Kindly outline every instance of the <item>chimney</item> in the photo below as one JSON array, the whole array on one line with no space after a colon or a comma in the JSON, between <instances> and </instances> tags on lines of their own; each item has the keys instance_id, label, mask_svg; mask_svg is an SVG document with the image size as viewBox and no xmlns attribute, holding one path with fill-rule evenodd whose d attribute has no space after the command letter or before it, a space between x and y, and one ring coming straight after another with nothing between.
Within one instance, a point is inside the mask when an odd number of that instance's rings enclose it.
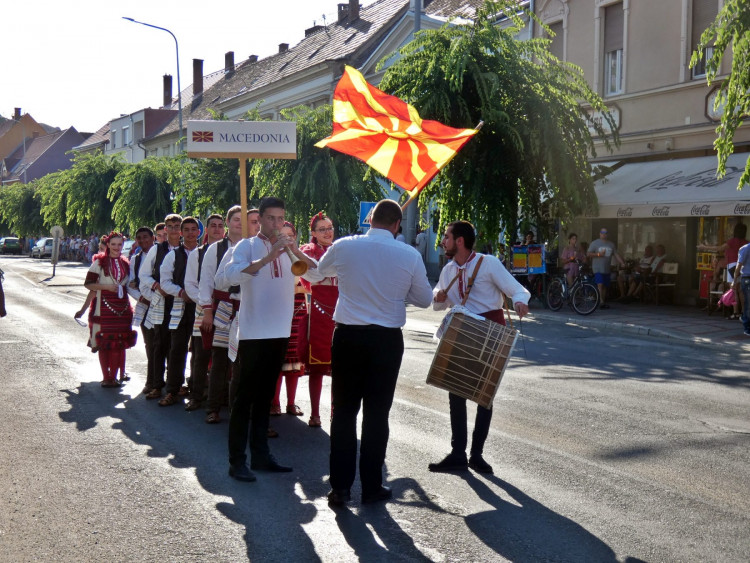
<instances>
[{"instance_id":1,"label":"chimney","mask_svg":"<svg viewBox=\"0 0 750 563\"><path fill-rule=\"evenodd\" d=\"M172 76L168 74L163 75L163 107L171 107L172 101Z\"/></svg>"},{"instance_id":2,"label":"chimney","mask_svg":"<svg viewBox=\"0 0 750 563\"><path fill-rule=\"evenodd\" d=\"M315 25L305 30L305 37L308 37L324 29L324 26L320 25Z\"/></svg>"},{"instance_id":3,"label":"chimney","mask_svg":"<svg viewBox=\"0 0 750 563\"><path fill-rule=\"evenodd\" d=\"M17 107L15 108L14 109L14 120L19 120L21 117L21 108Z\"/></svg>"},{"instance_id":4,"label":"chimney","mask_svg":"<svg viewBox=\"0 0 750 563\"><path fill-rule=\"evenodd\" d=\"M225 74L230 74L234 72L235 63L234 62L234 51L230 51L225 54Z\"/></svg>"},{"instance_id":5,"label":"chimney","mask_svg":"<svg viewBox=\"0 0 750 563\"><path fill-rule=\"evenodd\" d=\"M288 51L289 45L288 43L280 43L279 46L278 52L281 53Z\"/></svg>"},{"instance_id":6,"label":"chimney","mask_svg":"<svg viewBox=\"0 0 750 563\"><path fill-rule=\"evenodd\" d=\"M203 59L193 59L193 97L197 97L203 93Z\"/></svg>"},{"instance_id":7,"label":"chimney","mask_svg":"<svg viewBox=\"0 0 750 563\"><path fill-rule=\"evenodd\" d=\"M349 8L349 4L344 4L338 3L338 14L337 23L341 24L345 23L348 17Z\"/></svg>"},{"instance_id":8,"label":"chimney","mask_svg":"<svg viewBox=\"0 0 750 563\"><path fill-rule=\"evenodd\" d=\"M358 0L349 0L348 16L348 20L350 23L355 21L359 19L360 9L360 5Z\"/></svg>"},{"instance_id":9,"label":"chimney","mask_svg":"<svg viewBox=\"0 0 750 563\"><path fill-rule=\"evenodd\" d=\"M258 61L258 56L256 55L250 55L248 58L248 62L250 63L254 63Z\"/></svg>"}]
</instances>

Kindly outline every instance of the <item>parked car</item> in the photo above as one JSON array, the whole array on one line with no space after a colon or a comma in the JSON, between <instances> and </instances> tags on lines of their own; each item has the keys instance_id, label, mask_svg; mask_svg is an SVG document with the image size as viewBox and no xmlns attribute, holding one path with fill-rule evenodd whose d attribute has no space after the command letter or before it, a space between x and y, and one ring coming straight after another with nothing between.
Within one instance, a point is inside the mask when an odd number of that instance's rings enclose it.
<instances>
[{"instance_id":1,"label":"parked car","mask_svg":"<svg viewBox=\"0 0 750 563\"><path fill-rule=\"evenodd\" d=\"M20 255L22 251L20 243L18 238L14 237L5 237L0 240L0 254L15 254Z\"/></svg>"},{"instance_id":2,"label":"parked car","mask_svg":"<svg viewBox=\"0 0 750 563\"><path fill-rule=\"evenodd\" d=\"M135 241L131 239L129 239L124 242L122 250L122 255L128 258L132 257L131 256L131 252L134 245Z\"/></svg>"},{"instance_id":3,"label":"parked car","mask_svg":"<svg viewBox=\"0 0 750 563\"><path fill-rule=\"evenodd\" d=\"M31 258L42 258L46 256L51 257L53 248L54 240L53 238L40 238L35 245L31 250Z\"/></svg>"}]
</instances>

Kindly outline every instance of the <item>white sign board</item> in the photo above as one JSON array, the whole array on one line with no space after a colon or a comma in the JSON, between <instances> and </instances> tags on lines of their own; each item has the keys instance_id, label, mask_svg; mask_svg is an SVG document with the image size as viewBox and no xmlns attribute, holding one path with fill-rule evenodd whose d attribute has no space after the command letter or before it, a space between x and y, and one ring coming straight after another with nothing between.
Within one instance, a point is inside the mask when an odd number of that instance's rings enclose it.
<instances>
[{"instance_id":1,"label":"white sign board","mask_svg":"<svg viewBox=\"0 0 750 563\"><path fill-rule=\"evenodd\" d=\"M296 159L296 122L263 121L259 122L237 121L189 120L187 131L187 152L189 157L204 158L259 158Z\"/></svg>"}]
</instances>

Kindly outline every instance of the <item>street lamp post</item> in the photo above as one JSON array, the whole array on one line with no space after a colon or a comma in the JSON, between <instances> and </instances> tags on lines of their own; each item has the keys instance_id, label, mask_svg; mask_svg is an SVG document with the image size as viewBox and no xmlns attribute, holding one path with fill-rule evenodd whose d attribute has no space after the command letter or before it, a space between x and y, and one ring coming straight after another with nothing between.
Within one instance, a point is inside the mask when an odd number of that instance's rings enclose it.
<instances>
[{"instance_id":1,"label":"street lamp post","mask_svg":"<svg viewBox=\"0 0 750 563\"><path fill-rule=\"evenodd\" d=\"M179 130L178 136L179 142L179 151L181 155L183 151L183 127L182 112L181 87L179 57L179 48L177 39L173 32L168 29L147 23L139 21L129 17L123 17L123 19L152 28L164 31L170 34L175 42L177 71L178 93L178 108ZM183 196L181 204L182 210L184 212L186 205L186 198Z\"/></svg>"},{"instance_id":2,"label":"street lamp post","mask_svg":"<svg viewBox=\"0 0 750 563\"><path fill-rule=\"evenodd\" d=\"M183 145L183 131L182 112L181 87L179 57L179 48L176 36L168 29L147 23L139 21L129 17L123 17L123 19L149 27L164 31L170 34L175 41L177 70L178 94L178 107L179 129L179 149L182 153Z\"/></svg>"}]
</instances>

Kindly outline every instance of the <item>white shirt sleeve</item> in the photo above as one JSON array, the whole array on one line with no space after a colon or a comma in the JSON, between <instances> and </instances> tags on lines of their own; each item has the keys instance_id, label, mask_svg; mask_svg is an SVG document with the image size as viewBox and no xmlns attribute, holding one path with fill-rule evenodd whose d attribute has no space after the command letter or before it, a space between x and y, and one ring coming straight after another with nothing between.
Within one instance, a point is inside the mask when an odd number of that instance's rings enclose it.
<instances>
[{"instance_id":1,"label":"white shirt sleeve","mask_svg":"<svg viewBox=\"0 0 750 563\"><path fill-rule=\"evenodd\" d=\"M330 246L318 263L316 270L317 275L323 276L321 278L329 277L335 277L337 274L335 262L336 258L336 244ZM312 280L305 278L312 282Z\"/></svg>"},{"instance_id":2,"label":"white shirt sleeve","mask_svg":"<svg viewBox=\"0 0 750 563\"><path fill-rule=\"evenodd\" d=\"M414 253L414 262L412 279L412 283L407 296L406 301L422 308L426 308L432 303L433 295L432 288L428 280L424 263L418 253Z\"/></svg>"},{"instance_id":3,"label":"white shirt sleeve","mask_svg":"<svg viewBox=\"0 0 750 563\"><path fill-rule=\"evenodd\" d=\"M229 283L226 277L226 269L233 255L233 247L229 247L227 250L220 263L213 278L214 282L214 289L221 291L228 291L232 284Z\"/></svg>"},{"instance_id":4,"label":"white shirt sleeve","mask_svg":"<svg viewBox=\"0 0 750 563\"><path fill-rule=\"evenodd\" d=\"M530 297L529 291L521 285L503 265L499 260L486 260L493 282L501 289L504 294L510 296L513 303L519 303L528 304Z\"/></svg>"},{"instance_id":5,"label":"white shirt sleeve","mask_svg":"<svg viewBox=\"0 0 750 563\"><path fill-rule=\"evenodd\" d=\"M215 274L217 270L217 259L218 245L222 241L211 244L206 251L201 266L199 286L198 297L197 302L202 306L207 306L212 304L213 300L212 296L215 285Z\"/></svg>"},{"instance_id":6,"label":"white shirt sleeve","mask_svg":"<svg viewBox=\"0 0 750 563\"><path fill-rule=\"evenodd\" d=\"M155 282L152 273L157 251L157 245L153 245L146 256L143 258L140 269L140 283L139 288L141 293L147 300L152 301L154 293L151 288Z\"/></svg>"},{"instance_id":7,"label":"white shirt sleeve","mask_svg":"<svg viewBox=\"0 0 750 563\"><path fill-rule=\"evenodd\" d=\"M433 290L433 310L438 311L444 310L453 305L453 304L448 296L445 301L441 303L434 301L434 296L436 296L439 291L444 290L448 287L448 285L455 275L455 268L451 267L453 264L452 262L448 265L444 266L440 273L438 282Z\"/></svg>"},{"instance_id":8,"label":"white shirt sleeve","mask_svg":"<svg viewBox=\"0 0 750 563\"><path fill-rule=\"evenodd\" d=\"M244 239L235 246L232 256L226 268L225 273L226 280L230 285L239 285L252 276L242 271L251 265L253 259L250 239Z\"/></svg>"},{"instance_id":9,"label":"white shirt sleeve","mask_svg":"<svg viewBox=\"0 0 750 563\"><path fill-rule=\"evenodd\" d=\"M175 257L176 255L174 250L171 250L165 257L160 268L160 286L163 291L168 294L177 297L182 288L172 281L174 271Z\"/></svg>"},{"instance_id":10,"label":"white shirt sleeve","mask_svg":"<svg viewBox=\"0 0 750 563\"><path fill-rule=\"evenodd\" d=\"M191 252L188 258L184 282L184 288L187 295L193 302L198 303L199 295L199 284L198 280L199 266L199 252L197 248Z\"/></svg>"}]
</instances>

